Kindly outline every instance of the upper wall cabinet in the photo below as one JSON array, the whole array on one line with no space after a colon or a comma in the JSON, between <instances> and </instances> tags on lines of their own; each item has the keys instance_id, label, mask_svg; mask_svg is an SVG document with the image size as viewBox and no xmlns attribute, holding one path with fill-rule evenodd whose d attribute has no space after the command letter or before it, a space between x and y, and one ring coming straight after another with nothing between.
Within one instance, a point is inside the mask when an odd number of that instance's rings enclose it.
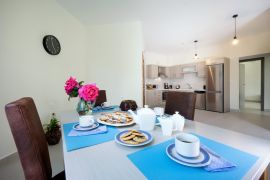
<instances>
[{"instance_id":1,"label":"upper wall cabinet","mask_svg":"<svg viewBox=\"0 0 270 180\"><path fill-rule=\"evenodd\" d=\"M146 65L146 77L149 79L153 79L158 78L158 69L159 69L157 65Z\"/></svg>"},{"instance_id":2,"label":"upper wall cabinet","mask_svg":"<svg viewBox=\"0 0 270 180\"><path fill-rule=\"evenodd\" d=\"M170 67L160 66L158 68L158 76L162 78L170 78Z\"/></svg>"},{"instance_id":3,"label":"upper wall cabinet","mask_svg":"<svg viewBox=\"0 0 270 180\"><path fill-rule=\"evenodd\" d=\"M178 78L182 78L183 76L181 65L174 65L176 66L171 66L170 69L170 78L174 79Z\"/></svg>"},{"instance_id":4,"label":"upper wall cabinet","mask_svg":"<svg viewBox=\"0 0 270 180\"><path fill-rule=\"evenodd\" d=\"M197 68L195 63L190 63L192 64L186 64L181 66L182 72L183 73L196 73L197 72Z\"/></svg>"},{"instance_id":5,"label":"upper wall cabinet","mask_svg":"<svg viewBox=\"0 0 270 180\"><path fill-rule=\"evenodd\" d=\"M206 66L204 61L200 62L198 62L197 65L197 76L200 77L206 77Z\"/></svg>"}]
</instances>

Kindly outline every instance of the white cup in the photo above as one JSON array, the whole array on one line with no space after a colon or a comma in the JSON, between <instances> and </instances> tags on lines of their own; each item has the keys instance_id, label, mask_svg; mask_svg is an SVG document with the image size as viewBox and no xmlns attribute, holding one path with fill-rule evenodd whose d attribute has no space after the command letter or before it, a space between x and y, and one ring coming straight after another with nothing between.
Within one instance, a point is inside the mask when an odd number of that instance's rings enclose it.
<instances>
[{"instance_id":1,"label":"white cup","mask_svg":"<svg viewBox=\"0 0 270 180\"><path fill-rule=\"evenodd\" d=\"M157 116L163 116L164 114L164 108L160 107L156 107L155 106L154 111Z\"/></svg>"},{"instance_id":2,"label":"white cup","mask_svg":"<svg viewBox=\"0 0 270 180\"><path fill-rule=\"evenodd\" d=\"M86 127L90 126L94 124L94 117L91 115L87 115L83 116L80 116L79 119L79 125L82 127Z\"/></svg>"},{"instance_id":3,"label":"white cup","mask_svg":"<svg viewBox=\"0 0 270 180\"><path fill-rule=\"evenodd\" d=\"M198 157L200 152L200 142L199 138L191 134L185 133L181 133L175 137L175 144L176 152L180 154L181 155L188 157Z\"/></svg>"},{"instance_id":4,"label":"white cup","mask_svg":"<svg viewBox=\"0 0 270 180\"><path fill-rule=\"evenodd\" d=\"M171 136L173 131L173 126L174 126L173 122L171 118L163 117L158 118L159 121L161 126L162 132L164 136Z\"/></svg>"},{"instance_id":5,"label":"white cup","mask_svg":"<svg viewBox=\"0 0 270 180\"><path fill-rule=\"evenodd\" d=\"M102 107L106 107L110 106L109 102L104 102L101 104Z\"/></svg>"}]
</instances>

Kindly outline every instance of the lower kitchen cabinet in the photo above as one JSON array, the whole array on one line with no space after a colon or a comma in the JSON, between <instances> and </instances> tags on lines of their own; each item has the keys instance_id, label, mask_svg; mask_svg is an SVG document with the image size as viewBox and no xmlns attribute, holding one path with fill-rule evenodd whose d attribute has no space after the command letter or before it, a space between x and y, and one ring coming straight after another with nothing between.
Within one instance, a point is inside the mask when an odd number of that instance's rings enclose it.
<instances>
[{"instance_id":1,"label":"lower kitchen cabinet","mask_svg":"<svg viewBox=\"0 0 270 180\"><path fill-rule=\"evenodd\" d=\"M154 107L161 106L162 104L162 91L158 90L146 90L145 95L145 104L149 106L150 107Z\"/></svg>"}]
</instances>

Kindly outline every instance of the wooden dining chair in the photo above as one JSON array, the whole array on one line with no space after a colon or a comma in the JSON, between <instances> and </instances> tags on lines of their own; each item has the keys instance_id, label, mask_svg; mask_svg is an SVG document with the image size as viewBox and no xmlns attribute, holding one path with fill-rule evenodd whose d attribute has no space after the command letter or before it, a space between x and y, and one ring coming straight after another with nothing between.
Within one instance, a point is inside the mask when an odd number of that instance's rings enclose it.
<instances>
[{"instance_id":1,"label":"wooden dining chair","mask_svg":"<svg viewBox=\"0 0 270 180\"><path fill-rule=\"evenodd\" d=\"M192 92L179 92L173 91L167 93L165 108L165 113L168 114L172 115L173 114L177 111L183 116L187 119L192 120L194 120L195 105L196 99L196 94Z\"/></svg>"},{"instance_id":2,"label":"wooden dining chair","mask_svg":"<svg viewBox=\"0 0 270 180\"><path fill-rule=\"evenodd\" d=\"M25 180L32 180L65 179L65 172L63 171L52 178L52 171L50 161L49 153L47 143L45 136L39 116L33 99L29 97L26 97L10 103L5 106L6 115L13 135L20 159L24 172Z\"/></svg>"},{"instance_id":3,"label":"wooden dining chair","mask_svg":"<svg viewBox=\"0 0 270 180\"><path fill-rule=\"evenodd\" d=\"M97 98L95 104L95 108L97 106L101 106L102 104L103 103L107 101L106 95L106 91L104 90L99 90L99 94Z\"/></svg>"}]
</instances>

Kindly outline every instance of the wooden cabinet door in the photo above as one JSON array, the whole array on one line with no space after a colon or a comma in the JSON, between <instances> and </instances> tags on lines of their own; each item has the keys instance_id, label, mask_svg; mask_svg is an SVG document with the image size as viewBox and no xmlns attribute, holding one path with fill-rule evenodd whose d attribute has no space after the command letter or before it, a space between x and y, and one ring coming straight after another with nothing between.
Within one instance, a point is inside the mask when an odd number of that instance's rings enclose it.
<instances>
[{"instance_id":1,"label":"wooden cabinet door","mask_svg":"<svg viewBox=\"0 0 270 180\"><path fill-rule=\"evenodd\" d=\"M198 62L197 65L197 76L200 77L206 77L206 67L205 62Z\"/></svg>"},{"instance_id":2,"label":"wooden cabinet door","mask_svg":"<svg viewBox=\"0 0 270 180\"><path fill-rule=\"evenodd\" d=\"M165 67L165 74L169 79L170 77L171 74L170 73L170 67Z\"/></svg>"},{"instance_id":3,"label":"wooden cabinet door","mask_svg":"<svg viewBox=\"0 0 270 180\"><path fill-rule=\"evenodd\" d=\"M158 90L156 90L155 93L155 107L158 107L162 105L162 91Z\"/></svg>"},{"instance_id":4,"label":"wooden cabinet door","mask_svg":"<svg viewBox=\"0 0 270 180\"><path fill-rule=\"evenodd\" d=\"M169 78L175 79L176 77L176 66L173 66L169 67L169 69L170 73Z\"/></svg>"},{"instance_id":5,"label":"wooden cabinet door","mask_svg":"<svg viewBox=\"0 0 270 180\"><path fill-rule=\"evenodd\" d=\"M159 78L158 77L158 66L156 65L146 65L146 78L151 79Z\"/></svg>"},{"instance_id":6,"label":"wooden cabinet door","mask_svg":"<svg viewBox=\"0 0 270 180\"><path fill-rule=\"evenodd\" d=\"M182 70L182 66L181 65L177 65L176 67L175 65L175 78L182 78L183 76Z\"/></svg>"},{"instance_id":7,"label":"wooden cabinet door","mask_svg":"<svg viewBox=\"0 0 270 180\"><path fill-rule=\"evenodd\" d=\"M150 107L154 107L156 103L155 96L155 90L148 90L146 91L145 104L148 105Z\"/></svg>"}]
</instances>

